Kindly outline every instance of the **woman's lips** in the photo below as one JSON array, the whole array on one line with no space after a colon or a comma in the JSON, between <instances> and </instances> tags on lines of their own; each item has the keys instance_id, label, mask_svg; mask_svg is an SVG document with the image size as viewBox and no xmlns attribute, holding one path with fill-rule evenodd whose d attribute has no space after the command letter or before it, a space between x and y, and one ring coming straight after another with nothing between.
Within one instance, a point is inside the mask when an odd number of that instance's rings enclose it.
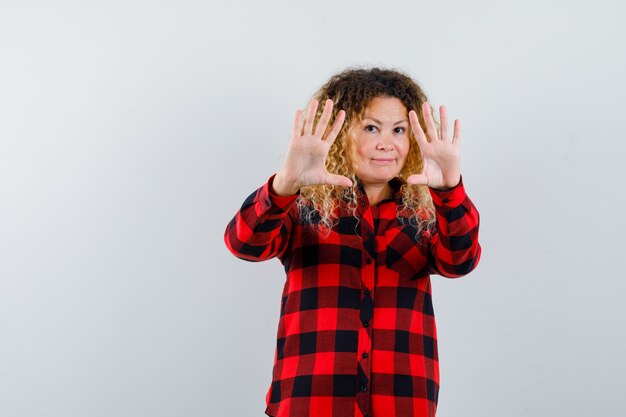
<instances>
[{"instance_id":1,"label":"woman's lips","mask_svg":"<svg viewBox=\"0 0 626 417\"><path fill-rule=\"evenodd\" d=\"M377 163L386 164L393 162L396 159L392 158L373 158L372 160Z\"/></svg>"}]
</instances>

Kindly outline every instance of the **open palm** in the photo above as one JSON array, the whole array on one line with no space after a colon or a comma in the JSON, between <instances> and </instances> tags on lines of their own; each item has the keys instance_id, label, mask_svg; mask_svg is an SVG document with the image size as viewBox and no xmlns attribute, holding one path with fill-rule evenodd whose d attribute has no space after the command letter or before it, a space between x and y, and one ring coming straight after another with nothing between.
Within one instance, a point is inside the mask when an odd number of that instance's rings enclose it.
<instances>
[{"instance_id":1,"label":"open palm","mask_svg":"<svg viewBox=\"0 0 626 417\"><path fill-rule=\"evenodd\" d=\"M281 195L295 194L301 187L313 185L327 184L351 187L352 181L346 177L330 173L326 170L325 163L329 150L339 133L345 119L345 114L343 110L339 111L328 134L324 137L332 113L333 103L330 99L325 102L324 109L318 123L314 127L314 120L318 105L317 100L312 100L307 111L303 127L301 128L302 111L298 110L295 116L292 134L283 167L274 180L273 186L275 191Z\"/></svg>"},{"instance_id":2,"label":"open palm","mask_svg":"<svg viewBox=\"0 0 626 417\"><path fill-rule=\"evenodd\" d=\"M450 189L460 182L460 151L459 147L460 131L460 123L458 119L454 121L454 133L452 139L449 138L447 110L444 105L440 107L440 117L441 127L438 133L429 104L427 102L422 104L422 111L426 127L426 134L422 129L415 111L411 109L409 116L412 130L416 137L423 160L423 172L411 175L407 179L408 184L426 185L432 188L443 189Z\"/></svg>"}]
</instances>

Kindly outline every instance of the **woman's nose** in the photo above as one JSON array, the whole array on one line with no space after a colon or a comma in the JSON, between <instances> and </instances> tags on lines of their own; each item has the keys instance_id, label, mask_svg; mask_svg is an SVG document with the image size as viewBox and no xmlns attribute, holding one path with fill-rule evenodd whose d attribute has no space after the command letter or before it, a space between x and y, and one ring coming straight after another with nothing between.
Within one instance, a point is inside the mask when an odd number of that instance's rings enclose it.
<instances>
[{"instance_id":1,"label":"woman's nose","mask_svg":"<svg viewBox=\"0 0 626 417\"><path fill-rule=\"evenodd\" d=\"M383 134L379 136L379 141L377 145L377 149L382 150L392 150L393 148L393 139L390 134L384 135L386 134Z\"/></svg>"},{"instance_id":2,"label":"woman's nose","mask_svg":"<svg viewBox=\"0 0 626 417\"><path fill-rule=\"evenodd\" d=\"M393 149L393 144L389 142L379 142L377 145L377 149L382 150L388 151Z\"/></svg>"}]
</instances>

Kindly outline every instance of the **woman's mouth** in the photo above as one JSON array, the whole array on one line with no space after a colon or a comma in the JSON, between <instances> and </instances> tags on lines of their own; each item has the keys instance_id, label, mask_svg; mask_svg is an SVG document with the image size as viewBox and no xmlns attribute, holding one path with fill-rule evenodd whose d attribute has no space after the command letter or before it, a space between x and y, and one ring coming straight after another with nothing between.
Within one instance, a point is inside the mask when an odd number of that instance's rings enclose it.
<instances>
[{"instance_id":1,"label":"woman's mouth","mask_svg":"<svg viewBox=\"0 0 626 417\"><path fill-rule=\"evenodd\" d=\"M372 159L375 163L384 164L388 164L393 162L396 160L393 158L374 158Z\"/></svg>"}]
</instances>

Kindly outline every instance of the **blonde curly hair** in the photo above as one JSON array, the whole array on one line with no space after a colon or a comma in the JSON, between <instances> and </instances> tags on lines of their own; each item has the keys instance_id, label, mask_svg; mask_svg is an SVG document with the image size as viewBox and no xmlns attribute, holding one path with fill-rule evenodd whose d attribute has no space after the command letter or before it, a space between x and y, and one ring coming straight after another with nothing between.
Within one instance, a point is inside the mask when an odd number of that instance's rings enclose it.
<instances>
[{"instance_id":1,"label":"blonde curly hair","mask_svg":"<svg viewBox=\"0 0 626 417\"><path fill-rule=\"evenodd\" d=\"M346 111L346 118L341 130L329 151L326 161L326 167L329 173L345 176L352 180L352 187L343 187L331 185L319 185L303 187L297 201L304 222L315 224L328 232L337 224L340 216L340 207L349 211L356 217L357 202L360 192L351 154L354 150L355 143L352 129L359 123L369 102L375 97L394 97L400 100L408 111L412 109L417 113L420 124L425 132L425 125L421 108L427 97L419 85L407 75L394 69L369 68L349 68L331 77L313 96L320 104L331 98L334 104L331 118L326 134L340 109ZM411 129L409 129L410 146L405 163L398 176L402 181L402 204L398 207L397 216L404 224L410 224L416 228L416 235L431 228L435 223L435 215L433 203L427 186L406 184L406 180L409 175L423 172L423 164L417 141ZM324 106L318 106L316 121L320 118Z\"/></svg>"}]
</instances>

